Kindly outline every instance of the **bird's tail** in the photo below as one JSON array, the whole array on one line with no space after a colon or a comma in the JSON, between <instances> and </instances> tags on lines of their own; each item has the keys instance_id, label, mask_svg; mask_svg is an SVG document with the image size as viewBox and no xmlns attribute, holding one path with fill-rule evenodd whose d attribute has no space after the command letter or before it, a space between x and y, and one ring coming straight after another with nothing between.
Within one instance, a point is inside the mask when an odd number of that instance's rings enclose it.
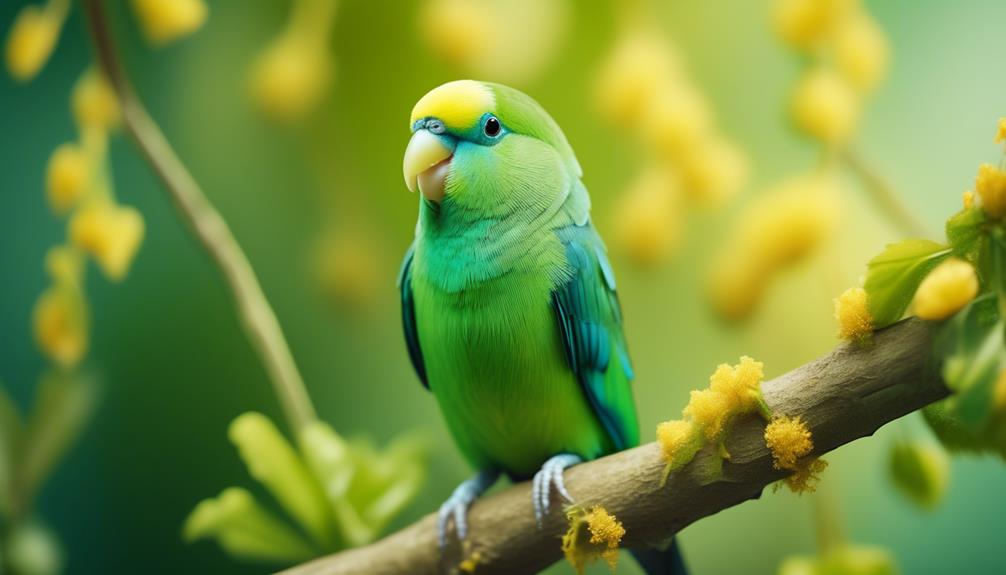
<instances>
[{"instance_id":1,"label":"bird's tail","mask_svg":"<svg viewBox=\"0 0 1006 575\"><path fill-rule=\"evenodd\" d=\"M632 554L642 569L649 575L688 575L688 571L676 539L675 537L668 548L663 550L650 548L629 550Z\"/></svg>"}]
</instances>

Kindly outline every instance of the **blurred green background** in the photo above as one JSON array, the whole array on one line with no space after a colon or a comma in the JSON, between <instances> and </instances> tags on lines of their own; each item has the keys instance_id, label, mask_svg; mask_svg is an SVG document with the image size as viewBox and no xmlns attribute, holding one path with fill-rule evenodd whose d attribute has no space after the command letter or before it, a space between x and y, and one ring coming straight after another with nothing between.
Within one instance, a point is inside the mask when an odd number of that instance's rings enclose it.
<instances>
[{"instance_id":1,"label":"blurred green background","mask_svg":"<svg viewBox=\"0 0 1006 575\"><path fill-rule=\"evenodd\" d=\"M417 34L416 4L399 0L343 0L334 30L335 79L331 92L309 124L288 129L264 122L247 98L247 67L286 19L286 2L211 2L209 22L193 37L156 51L146 46L125 3L113 2L114 32L139 93L245 248L278 314L321 416L343 434L372 436L382 443L405 430L422 430L433 444L429 479L419 498L397 522L398 527L432 511L469 472L452 445L432 398L415 380L400 333L395 273L413 234L417 206L402 184L400 169L410 107L429 88L464 74L436 57ZM94 421L45 487L38 509L65 545L68 573L257 573L269 567L236 563L211 543L183 544L180 525L195 503L231 484L254 486L225 434L228 422L247 409L283 419L259 361L251 351L220 278L127 138L112 139L111 159L118 198L144 213L147 236L127 281L114 285L92 272L86 285L94 316L89 367L103 379L103 399ZM657 422L678 415L690 389L704 386L715 365L747 353L766 363L767 376L777 375L827 351L835 344L831 299L860 276L866 259L899 234L879 217L855 187L849 189L838 237L825 252L779 278L755 317L741 327L721 323L704 303L704 269L738 210L761 186L815 166L817 149L790 130L783 111L800 63L770 32L767 3L742 0L661 2L662 24L689 64L691 75L715 106L720 126L752 156L753 182L725 212L690 214L686 242L670 266L643 272L614 257L637 378L635 389L645 438ZM992 0L966 2L869 2L893 45L893 71L868 108L857 147L876 164L937 238L979 163L999 157L991 142L995 120L1006 113L1001 42L1006 3ZM51 214L43 195L45 164L53 147L75 136L68 101L70 88L92 58L82 13L74 9L53 59L34 82L22 87L0 74L0 378L24 407L46 363L31 341L31 307L47 283L42 264L47 249L64 238L64 223ZM954 457L949 495L934 513L921 513L896 494L886 478L886 450L898 436L927 434L917 415L832 454L820 493L836 501L851 540L890 548L906 573L991 573L1006 570L1001 547L1006 469L1000 460ZM599 120L591 98L595 74L616 33L611 2L572 2L565 36L545 73L519 86L540 101L564 129L580 159L600 230L610 229L612 201L639 165L637 144ZM773 573L784 555L815 550L810 497L767 492L762 498L703 520L680 535L694 573ZM322 233L350 222L364 229L377 260L372 298L351 310L332 304L319 289L313 269L314 248ZM23 2L0 5L0 25L7 27ZM618 572L636 573L627 559Z\"/></svg>"}]
</instances>

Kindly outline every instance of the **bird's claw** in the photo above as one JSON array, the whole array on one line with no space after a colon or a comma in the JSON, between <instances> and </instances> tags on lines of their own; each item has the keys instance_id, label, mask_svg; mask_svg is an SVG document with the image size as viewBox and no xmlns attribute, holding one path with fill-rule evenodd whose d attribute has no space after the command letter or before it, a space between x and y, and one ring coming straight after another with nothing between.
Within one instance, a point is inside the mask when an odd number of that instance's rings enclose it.
<instances>
[{"instance_id":1,"label":"bird's claw","mask_svg":"<svg viewBox=\"0 0 1006 575\"><path fill-rule=\"evenodd\" d=\"M437 524L438 530L438 545L443 550L447 544L447 532L449 522L453 519L456 532L459 540L463 541L467 535L467 512L470 505L494 483L500 472L493 470L483 470L473 477L459 484L448 499L439 507Z\"/></svg>"},{"instance_id":2,"label":"bird's claw","mask_svg":"<svg viewBox=\"0 0 1006 575\"><path fill-rule=\"evenodd\" d=\"M547 460L533 478L532 495L535 518L540 528L550 509L552 488L554 487L561 497L571 504L573 501L564 484L563 473L565 469L584 461L579 456L571 454L559 454Z\"/></svg>"}]
</instances>

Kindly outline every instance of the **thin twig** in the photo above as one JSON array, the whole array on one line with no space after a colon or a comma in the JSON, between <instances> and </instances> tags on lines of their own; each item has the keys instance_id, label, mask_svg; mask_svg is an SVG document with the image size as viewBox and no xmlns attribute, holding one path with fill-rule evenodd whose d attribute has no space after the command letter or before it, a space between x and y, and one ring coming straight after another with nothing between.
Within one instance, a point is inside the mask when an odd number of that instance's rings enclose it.
<instances>
[{"instance_id":1,"label":"thin twig","mask_svg":"<svg viewBox=\"0 0 1006 575\"><path fill-rule=\"evenodd\" d=\"M122 109L124 125L148 163L159 177L178 210L217 265L231 289L244 329L265 366L290 424L295 431L316 418L314 409L279 323L248 260L225 221L212 205L170 145L135 93L120 62L110 30L102 0L85 0L90 32L101 68L118 97Z\"/></svg>"},{"instance_id":2,"label":"thin twig","mask_svg":"<svg viewBox=\"0 0 1006 575\"><path fill-rule=\"evenodd\" d=\"M841 156L844 162L863 183L871 198L886 215L900 230L904 234L910 237L926 238L931 236L931 231L913 213L884 178L873 169L862 157L852 150L845 150Z\"/></svg>"},{"instance_id":3,"label":"thin twig","mask_svg":"<svg viewBox=\"0 0 1006 575\"><path fill-rule=\"evenodd\" d=\"M661 482L665 464L659 445L651 443L571 468L566 474L566 484L575 501L582 505L601 504L623 522L626 532L621 545L630 548L663 543L689 524L760 495L765 487L785 475L773 467L773 459L765 444L763 418L753 415L739 420L731 429L725 445L731 459L723 461L714 447L705 448L686 466L670 475L665 486ZM832 353L762 385L765 401L775 414L801 417L813 432L813 456L817 456L872 433L885 424L947 396L948 391L932 358L932 325L913 318L875 333L872 346L842 345ZM373 544L328 556L286 571L283 575L335 575L365 573L372 575L428 575L457 572L464 558L478 575L535 572L561 558L560 538L567 525L560 510L551 513L540 528L535 524L529 483L522 483L476 502L470 510L468 537L464 550L455 545L442 554L437 545L435 513Z\"/></svg>"}]
</instances>

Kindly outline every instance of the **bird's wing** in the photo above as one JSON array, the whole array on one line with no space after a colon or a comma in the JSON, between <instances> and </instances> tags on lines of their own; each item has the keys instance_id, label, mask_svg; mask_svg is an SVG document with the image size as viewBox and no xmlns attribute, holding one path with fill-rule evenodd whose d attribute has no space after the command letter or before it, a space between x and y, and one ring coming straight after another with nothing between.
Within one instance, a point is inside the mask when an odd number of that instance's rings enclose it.
<instances>
[{"instance_id":1,"label":"bird's wing","mask_svg":"<svg viewBox=\"0 0 1006 575\"><path fill-rule=\"evenodd\" d=\"M416 322L415 303L412 288L412 264L416 247L412 244L406 254L398 278L398 287L400 292L403 329L410 359L417 374L424 387L429 388L425 367L420 346Z\"/></svg>"},{"instance_id":2,"label":"bird's wing","mask_svg":"<svg viewBox=\"0 0 1006 575\"><path fill-rule=\"evenodd\" d=\"M599 236L588 221L583 225L570 225L557 230L557 235L565 246L567 259L573 273L571 278L552 292L552 300L567 361L577 378L594 411L617 449L621 450L638 444L639 437L638 424L630 383L634 376L622 327L622 320L613 271L607 258L605 246Z\"/></svg>"}]
</instances>

